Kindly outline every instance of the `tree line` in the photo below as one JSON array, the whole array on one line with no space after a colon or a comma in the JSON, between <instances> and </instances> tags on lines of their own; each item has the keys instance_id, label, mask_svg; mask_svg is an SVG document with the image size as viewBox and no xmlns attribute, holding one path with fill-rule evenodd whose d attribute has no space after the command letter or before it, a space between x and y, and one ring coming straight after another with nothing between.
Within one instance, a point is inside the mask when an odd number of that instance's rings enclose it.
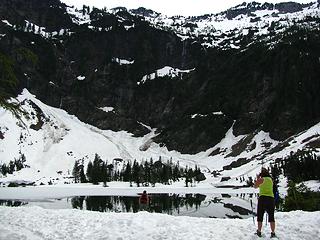
<instances>
[{"instance_id":1,"label":"tree line","mask_svg":"<svg viewBox=\"0 0 320 240\"><path fill-rule=\"evenodd\" d=\"M26 158L24 154L21 154L19 158L18 159L14 159L14 161L11 160L8 164L2 164L0 170L3 176L6 176L8 174L12 174L13 172L21 170L23 168L28 167L30 167L25 164L26 160Z\"/></svg>"},{"instance_id":2,"label":"tree line","mask_svg":"<svg viewBox=\"0 0 320 240\"><path fill-rule=\"evenodd\" d=\"M96 153L94 160L89 162L86 167L86 174L84 170L85 168L83 160L75 161L74 167L72 172L73 174L75 183L84 183L89 182L95 184L102 182L107 186L107 182L114 181L119 181L130 182L130 187L134 183L138 186L155 186L156 183L160 183L168 185L180 180L182 178L184 178L186 186L193 183L201 181L206 179L199 167L191 168L187 167L183 168L177 163L173 163L171 159L165 162L162 161L161 157L155 162L152 158L148 161L143 161L139 163L137 160L127 162L122 164L122 169L117 168L119 162L122 162L122 159L114 159L112 163L108 163L107 161L103 161L100 156Z\"/></svg>"},{"instance_id":3,"label":"tree line","mask_svg":"<svg viewBox=\"0 0 320 240\"><path fill-rule=\"evenodd\" d=\"M314 153L312 151L302 150L295 153L291 153L290 156L287 157L282 160L281 164L282 170L283 168L283 173L288 179L298 183L303 181L314 180L320 180L320 156L318 156Z\"/></svg>"},{"instance_id":4,"label":"tree line","mask_svg":"<svg viewBox=\"0 0 320 240\"><path fill-rule=\"evenodd\" d=\"M320 157L310 150L300 150L295 153L290 153L290 155L284 158L279 160L274 164L270 166L270 171L276 187L279 182L279 175L282 174L288 179L288 191L286 197L280 203L280 209L284 211L300 210L309 211L318 211L320 208L320 193L311 191L303 182L310 180L320 180Z\"/></svg>"}]
</instances>

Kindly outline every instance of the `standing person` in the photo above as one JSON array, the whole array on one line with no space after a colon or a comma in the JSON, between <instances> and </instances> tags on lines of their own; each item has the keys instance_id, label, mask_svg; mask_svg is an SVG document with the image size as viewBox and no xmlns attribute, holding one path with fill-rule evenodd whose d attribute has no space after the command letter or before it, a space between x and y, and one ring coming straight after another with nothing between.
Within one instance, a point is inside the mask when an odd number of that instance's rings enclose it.
<instances>
[{"instance_id":1,"label":"standing person","mask_svg":"<svg viewBox=\"0 0 320 240\"><path fill-rule=\"evenodd\" d=\"M271 176L269 172L266 168L262 168L261 171L254 183L254 187L259 189L259 195L257 213L258 228L256 234L260 237L262 236L261 232L264 213L265 211L267 212L271 230L271 238L275 238L276 237L275 232L275 222L274 215L275 205L273 189L273 182Z\"/></svg>"},{"instance_id":2,"label":"standing person","mask_svg":"<svg viewBox=\"0 0 320 240\"><path fill-rule=\"evenodd\" d=\"M148 210L149 200L150 200L148 195L146 191L145 189L139 199L140 209L144 211Z\"/></svg>"}]
</instances>

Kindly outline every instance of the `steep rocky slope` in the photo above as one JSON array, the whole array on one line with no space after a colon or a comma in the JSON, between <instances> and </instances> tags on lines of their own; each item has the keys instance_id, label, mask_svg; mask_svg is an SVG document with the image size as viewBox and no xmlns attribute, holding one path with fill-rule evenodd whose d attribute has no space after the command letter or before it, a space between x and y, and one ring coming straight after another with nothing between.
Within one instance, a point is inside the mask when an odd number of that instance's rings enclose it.
<instances>
[{"instance_id":1,"label":"steep rocky slope","mask_svg":"<svg viewBox=\"0 0 320 240\"><path fill-rule=\"evenodd\" d=\"M303 5L292 3L274 5L270 4L245 3L220 14L186 18L178 17L169 18L147 9L127 10L123 8L104 10L84 8L77 10L56 0L44 3L40 0L20 1L0 1L0 45L1 83L5 92L14 96L26 88L46 104L63 109L76 116L82 121L103 129L109 129L114 131L125 130L141 137L151 131L140 123L156 128L158 132L153 140L171 150L177 150L183 153L196 153L210 149L220 142L232 126L235 135L253 135L261 131L268 132L273 140L282 141L320 122L320 98L318 93L320 89L320 55L319 4L315 3ZM5 84L7 78L18 84Z\"/></svg>"}]
</instances>

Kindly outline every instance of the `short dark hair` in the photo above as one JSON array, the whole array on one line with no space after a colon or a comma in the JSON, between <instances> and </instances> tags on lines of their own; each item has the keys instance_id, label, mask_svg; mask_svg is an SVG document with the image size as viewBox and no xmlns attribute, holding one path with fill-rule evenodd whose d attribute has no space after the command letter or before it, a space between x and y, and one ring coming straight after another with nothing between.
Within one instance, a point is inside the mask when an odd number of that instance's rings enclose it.
<instances>
[{"instance_id":1,"label":"short dark hair","mask_svg":"<svg viewBox=\"0 0 320 240\"><path fill-rule=\"evenodd\" d=\"M267 169L263 167L262 166L260 176L263 177L270 177L270 173L269 173L268 169Z\"/></svg>"}]
</instances>

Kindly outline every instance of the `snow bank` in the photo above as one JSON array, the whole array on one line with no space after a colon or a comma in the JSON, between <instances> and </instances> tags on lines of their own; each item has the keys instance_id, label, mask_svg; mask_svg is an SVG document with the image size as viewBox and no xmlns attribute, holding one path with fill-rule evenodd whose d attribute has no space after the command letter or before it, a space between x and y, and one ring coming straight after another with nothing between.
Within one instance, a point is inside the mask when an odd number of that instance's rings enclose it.
<instances>
[{"instance_id":1,"label":"snow bank","mask_svg":"<svg viewBox=\"0 0 320 240\"><path fill-rule=\"evenodd\" d=\"M226 239L230 240L235 239L254 239L253 233L256 228L251 219L242 220L238 219L217 219L182 217L177 217L161 214L144 212L134 213L104 213L79 210L53 210L43 209L39 207L22 207L16 208L0 207L0 239L24 239L28 240L53 239L106 239L125 240L148 239L161 239L172 240L197 239L201 240ZM311 240L318 239L320 232L318 227L320 223L320 216L319 212L307 212L298 211L287 213L276 213L277 229L277 235L283 240L288 239L293 240L298 239ZM269 228L264 227L267 237L261 239L269 239Z\"/></svg>"}]
</instances>

